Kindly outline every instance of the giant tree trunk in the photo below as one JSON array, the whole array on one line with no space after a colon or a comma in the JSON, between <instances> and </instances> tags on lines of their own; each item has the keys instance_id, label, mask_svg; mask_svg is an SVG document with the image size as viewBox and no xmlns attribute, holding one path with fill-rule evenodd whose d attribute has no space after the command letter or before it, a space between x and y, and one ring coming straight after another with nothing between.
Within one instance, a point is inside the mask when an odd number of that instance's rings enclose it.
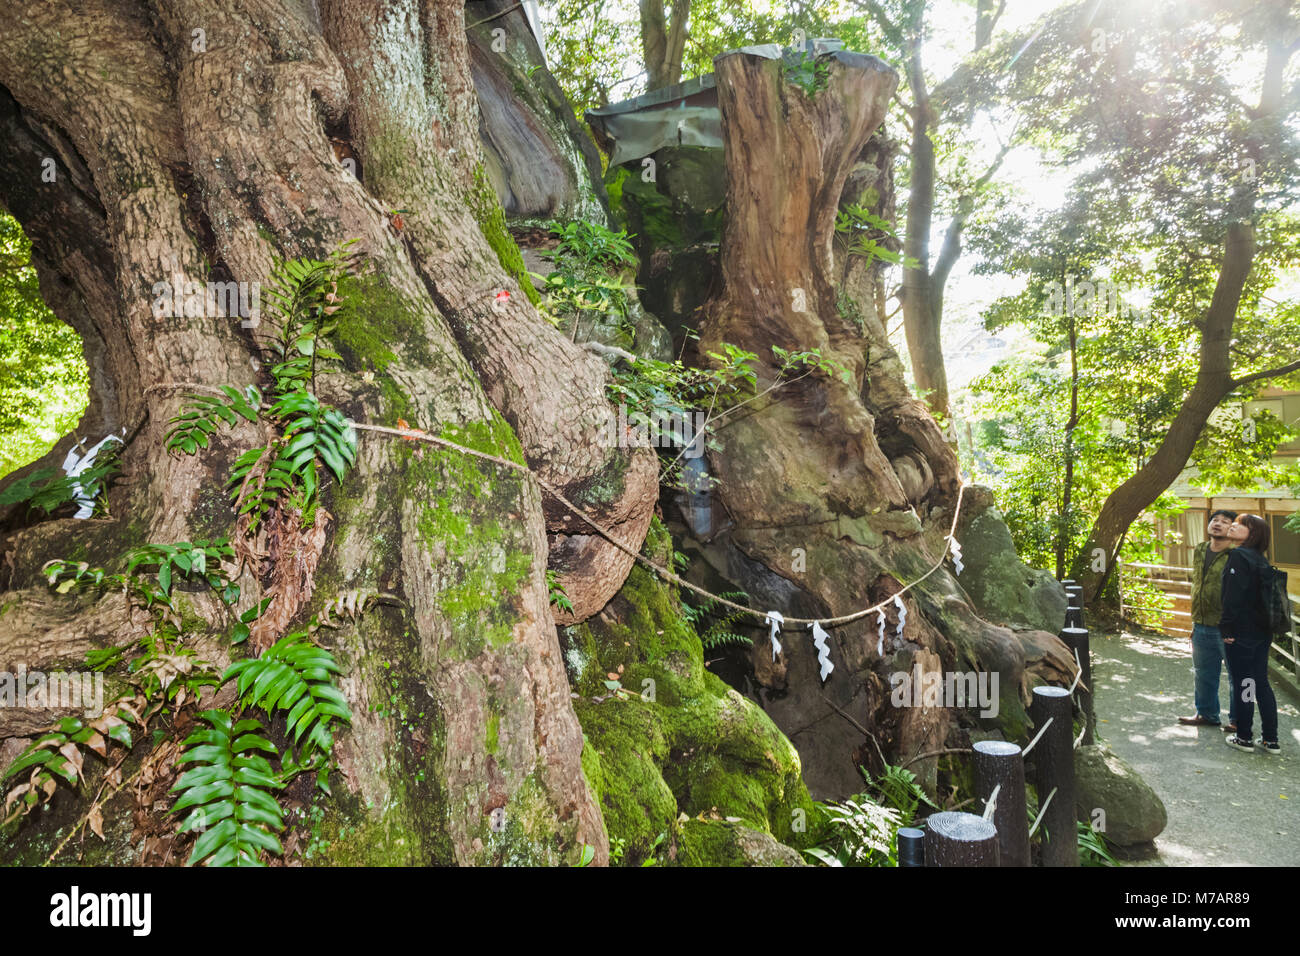
<instances>
[{"instance_id":1,"label":"giant tree trunk","mask_svg":"<svg viewBox=\"0 0 1300 956\"><path fill-rule=\"evenodd\" d=\"M173 277L265 282L276 257L323 257L344 240L356 238L366 274L346 287L351 300L338 337L346 368L325 378L318 391L358 422L408 423L530 466L635 545L644 535L656 490L652 457L599 447L606 371L541 320L499 261L510 240L481 167L462 8L457 0L302 5L290 0L91 0L85 3L30 1L12 9L0 43L0 117L8 134L0 168L0 199L32 237L44 296L86 339L95 393L79 436L126 428L125 480L112 492L112 520L53 520L18 529L7 541L7 584L20 608L0 618L0 663L76 662L91 647L120 642L130 628L119 594L63 604L49 595L39 570L47 559L72 555L108 567L130 546L237 534L222 484L235 455L261 442L259 427L236 427L199 456L168 456L161 437L188 388L264 382L251 336L233 319L154 318L151 287ZM281 633L350 588L395 592L404 607L375 611L332 639L355 719L339 746L340 764L366 860L462 863L572 859L585 842L606 859L604 824L578 764L583 744L558 649L544 574L552 552L568 573L577 618L593 613L617 590L630 562L600 544L517 470L364 432L357 461L343 486L327 489L320 521L266 576L244 571L245 604L262 587L280 586L269 614ZM361 161L358 180L336 161L331 141L348 140ZM219 621L214 600L195 594L196 617ZM204 648L219 666L230 650L211 638ZM56 182L39 180L45 156L57 160Z\"/></svg>"},{"instance_id":2,"label":"giant tree trunk","mask_svg":"<svg viewBox=\"0 0 1300 956\"><path fill-rule=\"evenodd\" d=\"M955 457L925 405L910 395L882 324L877 263L832 261L834 219L842 197L855 202L868 185L889 196L888 157L868 140L881 121L898 78L879 59L846 52L830 54L828 88L811 94L784 80L782 62L737 52L716 61L727 169L727 217L722 249L722 293L707 306L701 353L730 342L759 355L759 388L773 384L779 369L770 347L819 351L847 371L848 377L818 373L783 387L716 432L720 448L709 457L723 511L701 548L715 571L749 593L758 606L813 619L840 616L887 599L928 571L942 553L960 483ZM860 789L859 765L878 767L881 750L934 786L938 758L921 756L962 741L961 713L935 706L891 707L889 672L979 670L1000 674L999 724L1012 740L1024 727L1031 650L1049 649L1033 667L1046 679L1070 670L1063 647L1050 635L995 626L977 615L957 578L944 567L902 598L908 613L901 635L895 635L898 614L889 610L881 652L875 617L833 629L831 657L836 669L823 688L808 631L789 634L775 663L767 640L756 643L753 660L765 709L798 747L813 796L840 797Z\"/></svg>"}]
</instances>

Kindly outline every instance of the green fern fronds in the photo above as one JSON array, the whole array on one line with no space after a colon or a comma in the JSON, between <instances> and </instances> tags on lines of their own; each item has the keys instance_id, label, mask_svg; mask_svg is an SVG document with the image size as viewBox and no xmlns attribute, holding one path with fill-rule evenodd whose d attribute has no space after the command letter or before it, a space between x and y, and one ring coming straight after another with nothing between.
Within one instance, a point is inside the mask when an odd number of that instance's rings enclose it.
<instances>
[{"instance_id":1,"label":"green fern fronds","mask_svg":"<svg viewBox=\"0 0 1300 956\"><path fill-rule=\"evenodd\" d=\"M295 259L280 263L272 273L264 296L272 326L278 328L278 334L270 346L281 360L270 368L279 393L305 390L313 382L318 359L337 360L341 357L321 341L336 330L332 317L341 307L337 288L339 279L348 267L347 249L356 239L344 244L326 260Z\"/></svg>"},{"instance_id":2,"label":"green fern fronds","mask_svg":"<svg viewBox=\"0 0 1300 956\"><path fill-rule=\"evenodd\" d=\"M207 448L210 435L217 431L219 419L233 428L241 418L255 423L263 401L262 392L254 385L248 385L242 392L229 385L221 385L221 390L226 396L225 402L215 397L192 394L188 396L179 414L168 421L173 427L165 434L165 446L168 451L181 451L193 456L199 448Z\"/></svg>"},{"instance_id":3,"label":"green fern fronds","mask_svg":"<svg viewBox=\"0 0 1300 956\"><path fill-rule=\"evenodd\" d=\"M269 716L278 710L287 711L286 733L292 737L295 746L302 746L300 765L309 767L329 753L332 746L331 723L336 720L350 724L351 713L343 696L333 684L333 675L341 673L341 669L329 651L310 643L305 631L295 631L278 641L257 658L232 663L223 676L223 682L238 677L237 691L244 705L261 707Z\"/></svg>"},{"instance_id":4,"label":"green fern fronds","mask_svg":"<svg viewBox=\"0 0 1300 956\"><path fill-rule=\"evenodd\" d=\"M276 753L275 745L265 738L262 723L248 718L232 725L231 715L221 710L208 710L199 715L210 727L191 734L183 743L189 748L177 762L197 764L182 775L171 792L184 791L172 809L173 814L193 807L177 832L201 831L186 865L205 861L208 866L260 866L259 852L284 853L277 834L284 830L283 812L271 792L282 788L268 760L257 751Z\"/></svg>"},{"instance_id":5,"label":"green fern fronds","mask_svg":"<svg viewBox=\"0 0 1300 956\"><path fill-rule=\"evenodd\" d=\"M926 794L917 782L914 773L900 766L889 765L879 777L873 779L863 770L871 790L877 795L881 804L899 811L902 819L901 826L910 826L919 805L924 803L936 811L940 809Z\"/></svg>"},{"instance_id":6,"label":"green fern fronds","mask_svg":"<svg viewBox=\"0 0 1300 956\"><path fill-rule=\"evenodd\" d=\"M285 426L284 438L288 442L280 456L290 474L302 477L305 487L309 468L312 475L312 494L314 494L315 470L312 466L318 457L340 482L345 471L355 460L357 439L355 430L337 409L322 405L311 392L296 391L285 395L276 402L272 410L278 419L294 419Z\"/></svg>"},{"instance_id":7,"label":"green fern fronds","mask_svg":"<svg viewBox=\"0 0 1300 956\"><path fill-rule=\"evenodd\" d=\"M696 607L683 603L682 608L684 618L697 630L704 650L710 650L729 645L752 646L752 638L736 633L730 629L734 623L744 617L744 612L731 608L721 607L715 597L709 597ZM748 603L749 595L742 591L722 592L719 597L739 603ZM702 626L709 621L707 627Z\"/></svg>"},{"instance_id":8,"label":"green fern fronds","mask_svg":"<svg viewBox=\"0 0 1300 956\"><path fill-rule=\"evenodd\" d=\"M753 642L752 638L728 631L711 628L700 636L702 645L705 650L710 650L730 645L752 646Z\"/></svg>"}]
</instances>

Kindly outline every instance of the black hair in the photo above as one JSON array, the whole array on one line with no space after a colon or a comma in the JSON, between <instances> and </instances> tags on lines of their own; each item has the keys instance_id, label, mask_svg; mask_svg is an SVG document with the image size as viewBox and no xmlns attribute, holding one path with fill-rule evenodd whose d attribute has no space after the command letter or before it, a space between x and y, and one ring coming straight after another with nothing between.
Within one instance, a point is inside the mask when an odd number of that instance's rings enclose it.
<instances>
[{"instance_id":1,"label":"black hair","mask_svg":"<svg viewBox=\"0 0 1300 956\"><path fill-rule=\"evenodd\" d=\"M1217 516L1222 515L1226 517L1230 520L1235 520L1239 514L1235 511L1226 509L1218 509L1211 513L1208 520L1211 521Z\"/></svg>"}]
</instances>

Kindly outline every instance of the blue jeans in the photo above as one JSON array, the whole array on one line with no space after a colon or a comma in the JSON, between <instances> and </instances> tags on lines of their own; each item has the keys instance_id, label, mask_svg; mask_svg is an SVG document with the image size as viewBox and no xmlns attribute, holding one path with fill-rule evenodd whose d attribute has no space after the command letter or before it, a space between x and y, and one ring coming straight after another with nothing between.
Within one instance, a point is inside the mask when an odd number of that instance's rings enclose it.
<instances>
[{"instance_id":1,"label":"blue jeans","mask_svg":"<svg viewBox=\"0 0 1300 956\"><path fill-rule=\"evenodd\" d=\"M1193 663L1195 675L1195 690L1194 701L1197 714L1203 718L1215 722L1220 722L1219 686L1221 661L1225 661L1225 647L1218 627L1199 624L1194 624L1192 637ZM1233 684L1231 666L1228 671L1229 701L1229 722L1236 724L1237 708L1237 695L1232 692Z\"/></svg>"}]
</instances>

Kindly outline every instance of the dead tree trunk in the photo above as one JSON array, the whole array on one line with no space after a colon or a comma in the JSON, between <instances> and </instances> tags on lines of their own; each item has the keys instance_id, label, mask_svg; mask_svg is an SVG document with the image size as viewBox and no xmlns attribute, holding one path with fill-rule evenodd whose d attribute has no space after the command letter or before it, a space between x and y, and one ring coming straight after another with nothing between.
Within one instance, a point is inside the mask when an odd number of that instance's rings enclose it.
<instances>
[{"instance_id":1,"label":"dead tree trunk","mask_svg":"<svg viewBox=\"0 0 1300 956\"><path fill-rule=\"evenodd\" d=\"M718 429L710 464L722 508L703 550L713 568L761 604L809 618L846 614L888 598L929 570L942 553L959 484L956 460L928 409L908 393L897 356L887 341L873 281L874 263L833 262L834 222L847 183L856 190L887 174L885 157L867 147L898 81L895 73L874 57L840 51L820 58L824 77L810 90L787 80L782 62L736 51L716 60L727 178L727 215L721 254L722 291L705 309L701 354L731 343L758 354L759 389L774 384L781 370L772 348L818 351L844 374L816 373L783 387ZM875 618L832 631L835 673L823 689L813 647L806 637L793 634L774 663L766 641L754 650L754 664L766 710L799 748L814 796L841 795L860 789L859 765L878 766L877 744L900 762L943 747L956 728L955 711L938 706L892 706L887 682L892 671L972 669L998 672L1001 686L999 721L1014 734L1025 724L1025 652L1019 635L978 618L955 576L941 568L902 599L909 616L898 635L899 616L891 609L880 640ZM930 786L934 783L938 760L930 755L910 767Z\"/></svg>"}]
</instances>

